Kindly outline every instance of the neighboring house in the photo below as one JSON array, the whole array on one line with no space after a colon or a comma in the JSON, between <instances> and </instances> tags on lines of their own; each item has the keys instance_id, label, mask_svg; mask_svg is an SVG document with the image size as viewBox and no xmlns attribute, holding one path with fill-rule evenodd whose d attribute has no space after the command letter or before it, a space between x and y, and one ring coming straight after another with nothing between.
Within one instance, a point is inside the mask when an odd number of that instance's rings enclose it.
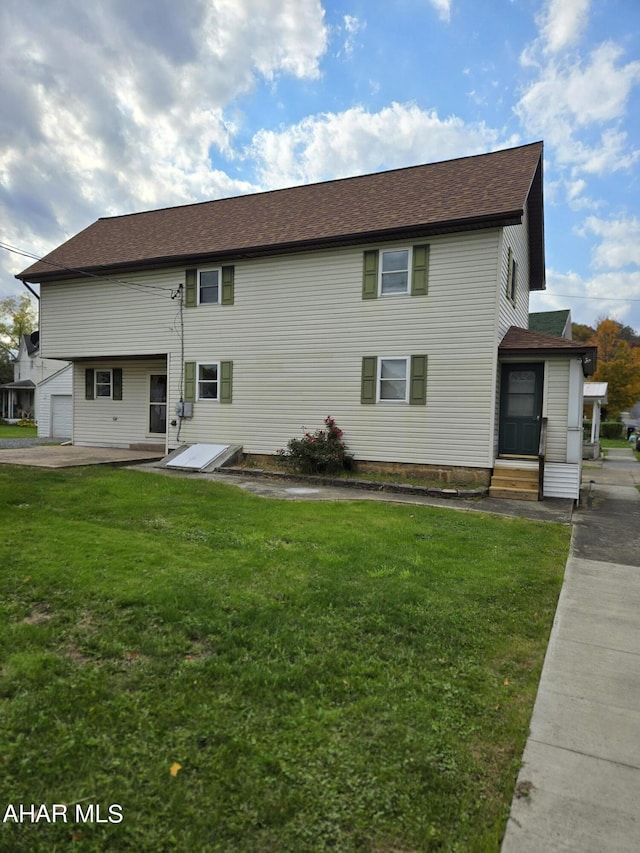
<instances>
[{"instance_id":1,"label":"neighboring house","mask_svg":"<svg viewBox=\"0 0 640 853\"><path fill-rule=\"evenodd\" d=\"M355 459L372 465L399 464L465 481L488 484L497 463L517 459L537 469L541 431L547 425L544 494L578 497L581 461L582 381L595 362L595 347L528 332L529 291L545 289L542 142L493 153L329 182L99 220L17 276L23 281L40 284L42 345L48 356L74 362L73 440L78 444L174 447L195 442L240 444L248 455L274 454L304 430L316 430L328 415L334 416Z\"/></svg>"},{"instance_id":2,"label":"neighboring house","mask_svg":"<svg viewBox=\"0 0 640 853\"><path fill-rule=\"evenodd\" d=\"M566 338L568 340L572 340L572 327L570 310L566 309L557 311L537 312L529 314L529 330Z\"/></svg>"},{"instance_id":3,"label":"neighboring house","mask_svg":"<svg viewBox=\"0 0 640 853\"><path fill-rule=\"evenodd\" d=\"M24 418L37 421L39 437L70 437L71 418L72 368L69 362L51 358L43 358L40 352L38 331L22 336L17 357L14 361L14 381L0 387L0 416L9 421L16 421ZM56 420L52 419L52 393L55 398L53 400L57 415ZM61 418L62 412L66 412L66 418Z\"/></svg>"}]
</instances>

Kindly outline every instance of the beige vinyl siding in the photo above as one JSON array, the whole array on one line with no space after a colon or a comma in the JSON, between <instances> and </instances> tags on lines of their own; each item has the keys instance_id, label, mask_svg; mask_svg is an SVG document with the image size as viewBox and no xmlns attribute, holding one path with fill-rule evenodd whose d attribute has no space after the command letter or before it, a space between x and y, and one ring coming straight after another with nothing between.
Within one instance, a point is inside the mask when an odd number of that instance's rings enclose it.
<instances>
[{"instance_id":1,"label":"beige vinyl siding","mask_svg":"<svg viewBox=\"0 0 640 853\"><path fill-rule=\"evenodd\" d=\"M235 306L227 314L217 305L186 313L186 361L233 360L233 405L196 402L193 420L183 423L181 439L241 442L247 452L272 453L303 431L317 429L328 414L336 418L352 453L360 459L486 466L490 461L488 417L493 383L492 352L495 348L494 284L496 275L498 232L432 240L428 296L401 295L362 300L362 253L365 248L236 264ZM390 404L360 405L362 356L406 356L428 354L427 407ZM177 363L171 379L172 388L177 386Z\"/></svg>"},{"instance_id":2,"label":"beige vinyl siding","mask_svg":"<svg viewBox=\"0 0 640 853\"><path fill-rule=\"evenodd\" d=\"M179 442L238 442L249 453L273 453L304 429L318 429L327 415L335 417L353 454L359 459L485 467L492 465L495 369L497 343L496 284L501 233L498 229L435 238L430 241L429 293L424 296L401 295L362 300L362 255L367 246L235 263L235 305L204 305L184 310L185 362L233 361L233 402L229 405L208 401L195 402L193 419L183 420ZM126 275L127 282L166 287L164 291L91 281L43 286L43 341L48 353L73 358L171 353L169 413L180 396L181 368L179 303L170 299L170 289L184 281L184 268L166 272ZM140 440L146 409L145 364L140 364L136 386L129 375L134 363L123 365L124 401L109 401L104 415L84 399L84 386L76 373L76 429L96 442ZM427 406L386 403L364 406L359 402L362 356L407 356L428 355ZM170 427L169 446L177 444L177 430ZM118 405L117 422L111 419Z\"/></svg>"},{"instance_id":3,"label":"beige vinyl siding","mask_svg":"<svg viewBox=\"0 0 640 853\"><path fill-rule=\"evenodd\" d=\"M165 353L169 348L179 348L179 324L178 301L171 299L171 294L184 279L184 268L165 271L121 275L123 282L87 280L41 285L41 352L47 356L69 358L132 355Z\"/></svg>"},{"instance_id":4,"label":"beige vinyl siding","mask_svg":"<svg viewBox=\"0 0 640 853\"><path fill-rule=\"evenodd\" d=\"M147 360L116 360L102 359L74 363L73 388L74 443L85 445L127 447L131 444L149 442L164 443L165 438L161 435L148 435L148 374L153 371L164 374L167 364L163 359ZM116 367L122 369L122 400L96 398L92 400L85 400L85 368L108 369Z\"/></svg>"},{"instance_id":5,"label":"beige vinyl siding","mask_svg":"<svg viewBox=\"0 0 640 853\"><path fill-rule=\"evenodd\" d=\"M512 325L522 328L528 329L529 299L529 267L528 240L525 214L523 225L509 226L504 229L502 245L498 293L499 301L499 341ZM517 263L517 288L515 306L507 296L509 247Z\"/></svg>"},{"instance_id":6,"label":"beige vinyl siding","mask_svg":"<svg viewBox=\"0 0 640 853\"><path fill-rule=\"evenodd\" d=\"M546 451L546 457L549 462L565 463L567 458L567 434L569 387L569 359L549 360L546 364L544 405L543 414L548 420L548 425Z\"/></svg>"}]
</instances>

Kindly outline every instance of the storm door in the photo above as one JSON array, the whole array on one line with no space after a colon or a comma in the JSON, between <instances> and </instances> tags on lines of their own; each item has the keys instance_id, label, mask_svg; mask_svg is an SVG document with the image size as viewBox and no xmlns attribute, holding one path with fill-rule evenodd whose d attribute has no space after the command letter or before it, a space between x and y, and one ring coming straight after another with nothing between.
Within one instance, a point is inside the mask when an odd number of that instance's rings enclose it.
<instances>
[{"instance_id":1,"label":"storm door","mask_svg":"<svg viewBox=\"0 0 640 853\"><path fill-rule=\"evenodd\" d=\"M167 422L167 375L153 373L149 375L149 416L148 429L150 434L166 434Z\"/></svg>"},{"instance_id":2,"label":"storm door","mask_svg":"<svg viewBox=\"0 0 640 853\"><path fill-rule=\"evenodd\" d=\"M502 364L499 451L501 455L537 456L539 451L542 407L544 364Z\"/></svg>"}]
</instances>

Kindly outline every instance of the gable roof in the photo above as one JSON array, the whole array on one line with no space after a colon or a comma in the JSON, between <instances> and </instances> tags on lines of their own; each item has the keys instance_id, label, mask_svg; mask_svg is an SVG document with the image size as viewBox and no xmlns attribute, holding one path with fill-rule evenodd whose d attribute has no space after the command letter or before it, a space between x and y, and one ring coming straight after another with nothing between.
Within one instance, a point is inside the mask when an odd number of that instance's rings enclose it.
<instances>
[{"instance_id":1,"label":"gable roof","mask_svg":"<svg viewBox=\"0 0 640 853\"><path fill-rule=\"evenodd\" d=\"M544 289L544 255L542 169L542 142L491 153L303 186L100 219L16 276L24 282L57 281L86 274L104 274L202 262L221 262L242 258L394 239L415 239L437 234L521 223L527 209L529 226L531 289Z\"/></svg>"}]
</instances>

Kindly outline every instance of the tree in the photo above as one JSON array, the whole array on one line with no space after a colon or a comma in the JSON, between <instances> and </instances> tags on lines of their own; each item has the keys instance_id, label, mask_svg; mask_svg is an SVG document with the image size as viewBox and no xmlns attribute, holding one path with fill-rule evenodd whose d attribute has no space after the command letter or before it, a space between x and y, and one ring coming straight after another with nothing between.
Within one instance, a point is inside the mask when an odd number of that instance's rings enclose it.
<instances>
[{"instance_id":1,"label":"tree","mask_svg":"<svg viewBox=\"0 0 640 853\"><path fill-rule=\"evenodd\" d=\"M25 293L18 297L6 297L0 301L0 350L11 358L15 358L18 353L22 336L33 332L37 327L37 310L33 299Z\"/></svg>"},{"instance_id":2,"label":"tree","mask_svg":"<svg viewBox=\"0 0 640 853\"><path fill-rule=\"evenodd\" d=\"M608 382L608 403L607 408L609 416L618 416L620 412L631 408L640 398L640 348L631 345L624 337L629 327L625 327L613 320L605 319L599 321L595 334L587 343L598 346L597 369L592 381Z\"/></svg>"}]
</instances>

